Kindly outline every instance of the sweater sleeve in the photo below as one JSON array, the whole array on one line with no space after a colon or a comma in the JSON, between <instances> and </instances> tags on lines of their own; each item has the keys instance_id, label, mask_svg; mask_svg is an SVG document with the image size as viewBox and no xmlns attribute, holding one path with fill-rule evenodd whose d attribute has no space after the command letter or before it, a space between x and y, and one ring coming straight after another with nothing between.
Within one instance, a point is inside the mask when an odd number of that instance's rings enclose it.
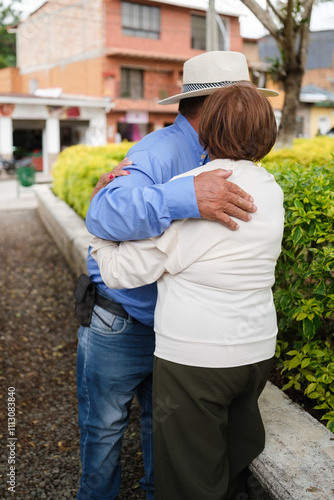
<instances>
[{"instance_id":1,"label":"sweater sleeve","mask_svg":"<svg viewBox=\"0 0 334 500\"><path fill-rule=\"evenodd\" d=\"M155 282L166 272L173 274L180 271L182 268L178 246L178 233L172 226L164 232L163 237L157 237L144 240L117 243L113 241L109 241L94 237L91 242L91 256L97 261L104 283L110 288L124 288L128 289L138 287ZM164 241L163 248L158 248L157 242L163 238Z\"/></svg>"}]
</instances>

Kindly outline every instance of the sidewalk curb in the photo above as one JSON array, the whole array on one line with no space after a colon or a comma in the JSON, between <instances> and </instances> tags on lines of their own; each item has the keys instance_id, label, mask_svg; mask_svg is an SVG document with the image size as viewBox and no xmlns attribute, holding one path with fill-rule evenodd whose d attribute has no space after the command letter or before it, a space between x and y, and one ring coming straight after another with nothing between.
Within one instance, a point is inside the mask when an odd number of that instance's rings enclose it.
<instances>
[{"instance_id":1,"label":"sidewalk curb","mask_svg":"<svg viewBox=\"0 0 334 500\"><path fill-rule=\"evenodd\" d=\"M50 186L44 185L35 185L35 192L38 202L38 212L46 228L54 239L57 245L64 256L70 267L77 276L83 273L87 273L86 261L89 244L92 237L88 231L82 218L63 201L56 197L52 192Z\"/></svg>"}]
</instances>

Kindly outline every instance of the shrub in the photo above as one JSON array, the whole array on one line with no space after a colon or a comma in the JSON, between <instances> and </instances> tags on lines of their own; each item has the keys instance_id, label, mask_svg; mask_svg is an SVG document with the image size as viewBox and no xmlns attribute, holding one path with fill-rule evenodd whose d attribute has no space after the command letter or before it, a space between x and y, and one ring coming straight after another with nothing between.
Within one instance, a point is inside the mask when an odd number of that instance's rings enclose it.
<instances>
[{"instance_id":1,"label":"shrub","mask_svg":"<svg viewBox=\"0 0 334 500\"><path fill-rule=\"evenodd\" d=\"M53 167L53 190L54 194L63 200L69 205L83 218L85 218L89 205L90 197L94 187L102 174L113 169L126 155L132 143L122 143L120 144L114 144L98 147L82 145L74 146L65 149L59 156Z\"/></svg>"},{"instance_id":2,"label":"shrub","mask_svg":"<svg viewBox=\"0 0 334 500\"><path fill-rule=\"evenodd\" d=\"M318 166L327 165L328 161L334 153L334 142L333 138L321 136L310 139L299 138L294 140L292 148L286 148L278 150L272 150L262 161L263 166L266 168L271 168L275 166L279 169L283 167L286 168L293 164L297 163L306 167L313 164L317 164Z\"/></svg>"},{"instance_id":3,"label":"shrub","mask_svg":"<svg viewBox=\"0 0 334 500\"><path fill-rule=\"evenodd\" d=\"M297 391L303 392L305 396L317 404L312 407L316 410L324 411L324 415L320 419L327 421L327 427L334 433L334 353L330 342L310 342L305 344L295 345L295 349L285 352L289 346L287 342L277 342L277 355L283 367L282 373L287 372L286 378L287 382L281 389L286 390L292 387Z\"/></svg>"},{"instance_id":4,"label":"shrub","mask_svg":"<svg viewBox=\"0 0 334 500\"><path fill-rule=\"evenodd\" d=\"M310 165L307 169L299 165L290 165L288 169L273 172L277 181L283 189L285 200L285 227L281 255L277 263L274 295L279 321L279 327L280 335L286 339L294 339L299 338L306 342L310 340L326 340L333 333L334 289L334 234L333 230L334 214L334 182L333 171L334 161L330 161L327 166Z\"/></svg>"},{"instance_id":5,"label":"shrub","mask_svg":"<svg viewBox=\"0 0 334 500\"><path fill-rule=\"evenodd\" d=\"M277 366L282 368L283 378L286 382L281 389L286 390L292 387L310 401L313 408L323 413L322 420L327 421L327 427L334 433L334 360L333 345L334 305L334 234L333 230L334 214L334 180L333 171L334 163L329 150L324 148L317 159L314 154L319 145L328 146L328 138L317 138L309 142L310 150L305 140L297 140L297 147L302 146L306 149L296 154L296 150L281 150L284 161L279 161L279 152L270 153L262 164L274 175L284 192L285 218L285 228L282 246L282 252L277 262L274 295L278 318L279 330L279 339L277 345ZM293 162L296 157L304 158L303 164ZM311 161L304 159L309 155ZM331 139L333 149L334 143Z\"/></svg>"}]
</instances>

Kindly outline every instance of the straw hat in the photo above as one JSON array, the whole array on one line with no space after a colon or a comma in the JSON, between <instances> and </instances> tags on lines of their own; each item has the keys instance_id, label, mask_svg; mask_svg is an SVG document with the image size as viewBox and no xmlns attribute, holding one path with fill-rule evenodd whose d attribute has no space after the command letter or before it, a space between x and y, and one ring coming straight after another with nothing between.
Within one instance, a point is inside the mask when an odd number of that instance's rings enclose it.
<instances>
[{"instance_id":1,"label":"straw hat","mask_svg":"<svg viewBox=\"0 0 334 500\"><path fill-rule=\"evenodd\" d=\"M167 98L157 102L163 105L176 103L185 98L209 95L219 88L232 85L241 81L250 81L246 57L241 53L229 51L210 51L191 58L184 63L183 72L183 82L182 93ZM280 95L276 91L268 89L258 88L267 97Z\"/></svg>"}]
</instances>

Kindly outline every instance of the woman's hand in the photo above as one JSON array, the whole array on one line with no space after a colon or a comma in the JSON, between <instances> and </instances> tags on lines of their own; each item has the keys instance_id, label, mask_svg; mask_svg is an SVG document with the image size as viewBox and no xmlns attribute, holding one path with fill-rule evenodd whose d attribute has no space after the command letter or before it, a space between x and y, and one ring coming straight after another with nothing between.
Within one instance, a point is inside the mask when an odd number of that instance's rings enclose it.
<instances>
[{"instance_id":1,"label":"woman's hand","mask_svg":"<svg viewBox=\"0 0 334 500\"><path fill-rule=\"evenodd\" d=\"M96 194L103 188L106 186L115 179L115 177L121 176L125 176L130 174L131 173L126 170L121 170L125 167L132 164L134 162L130 161L126 156L112 171L102 174L93 191L90 200L91 201Z\"/></svg>"}]
</instances>

